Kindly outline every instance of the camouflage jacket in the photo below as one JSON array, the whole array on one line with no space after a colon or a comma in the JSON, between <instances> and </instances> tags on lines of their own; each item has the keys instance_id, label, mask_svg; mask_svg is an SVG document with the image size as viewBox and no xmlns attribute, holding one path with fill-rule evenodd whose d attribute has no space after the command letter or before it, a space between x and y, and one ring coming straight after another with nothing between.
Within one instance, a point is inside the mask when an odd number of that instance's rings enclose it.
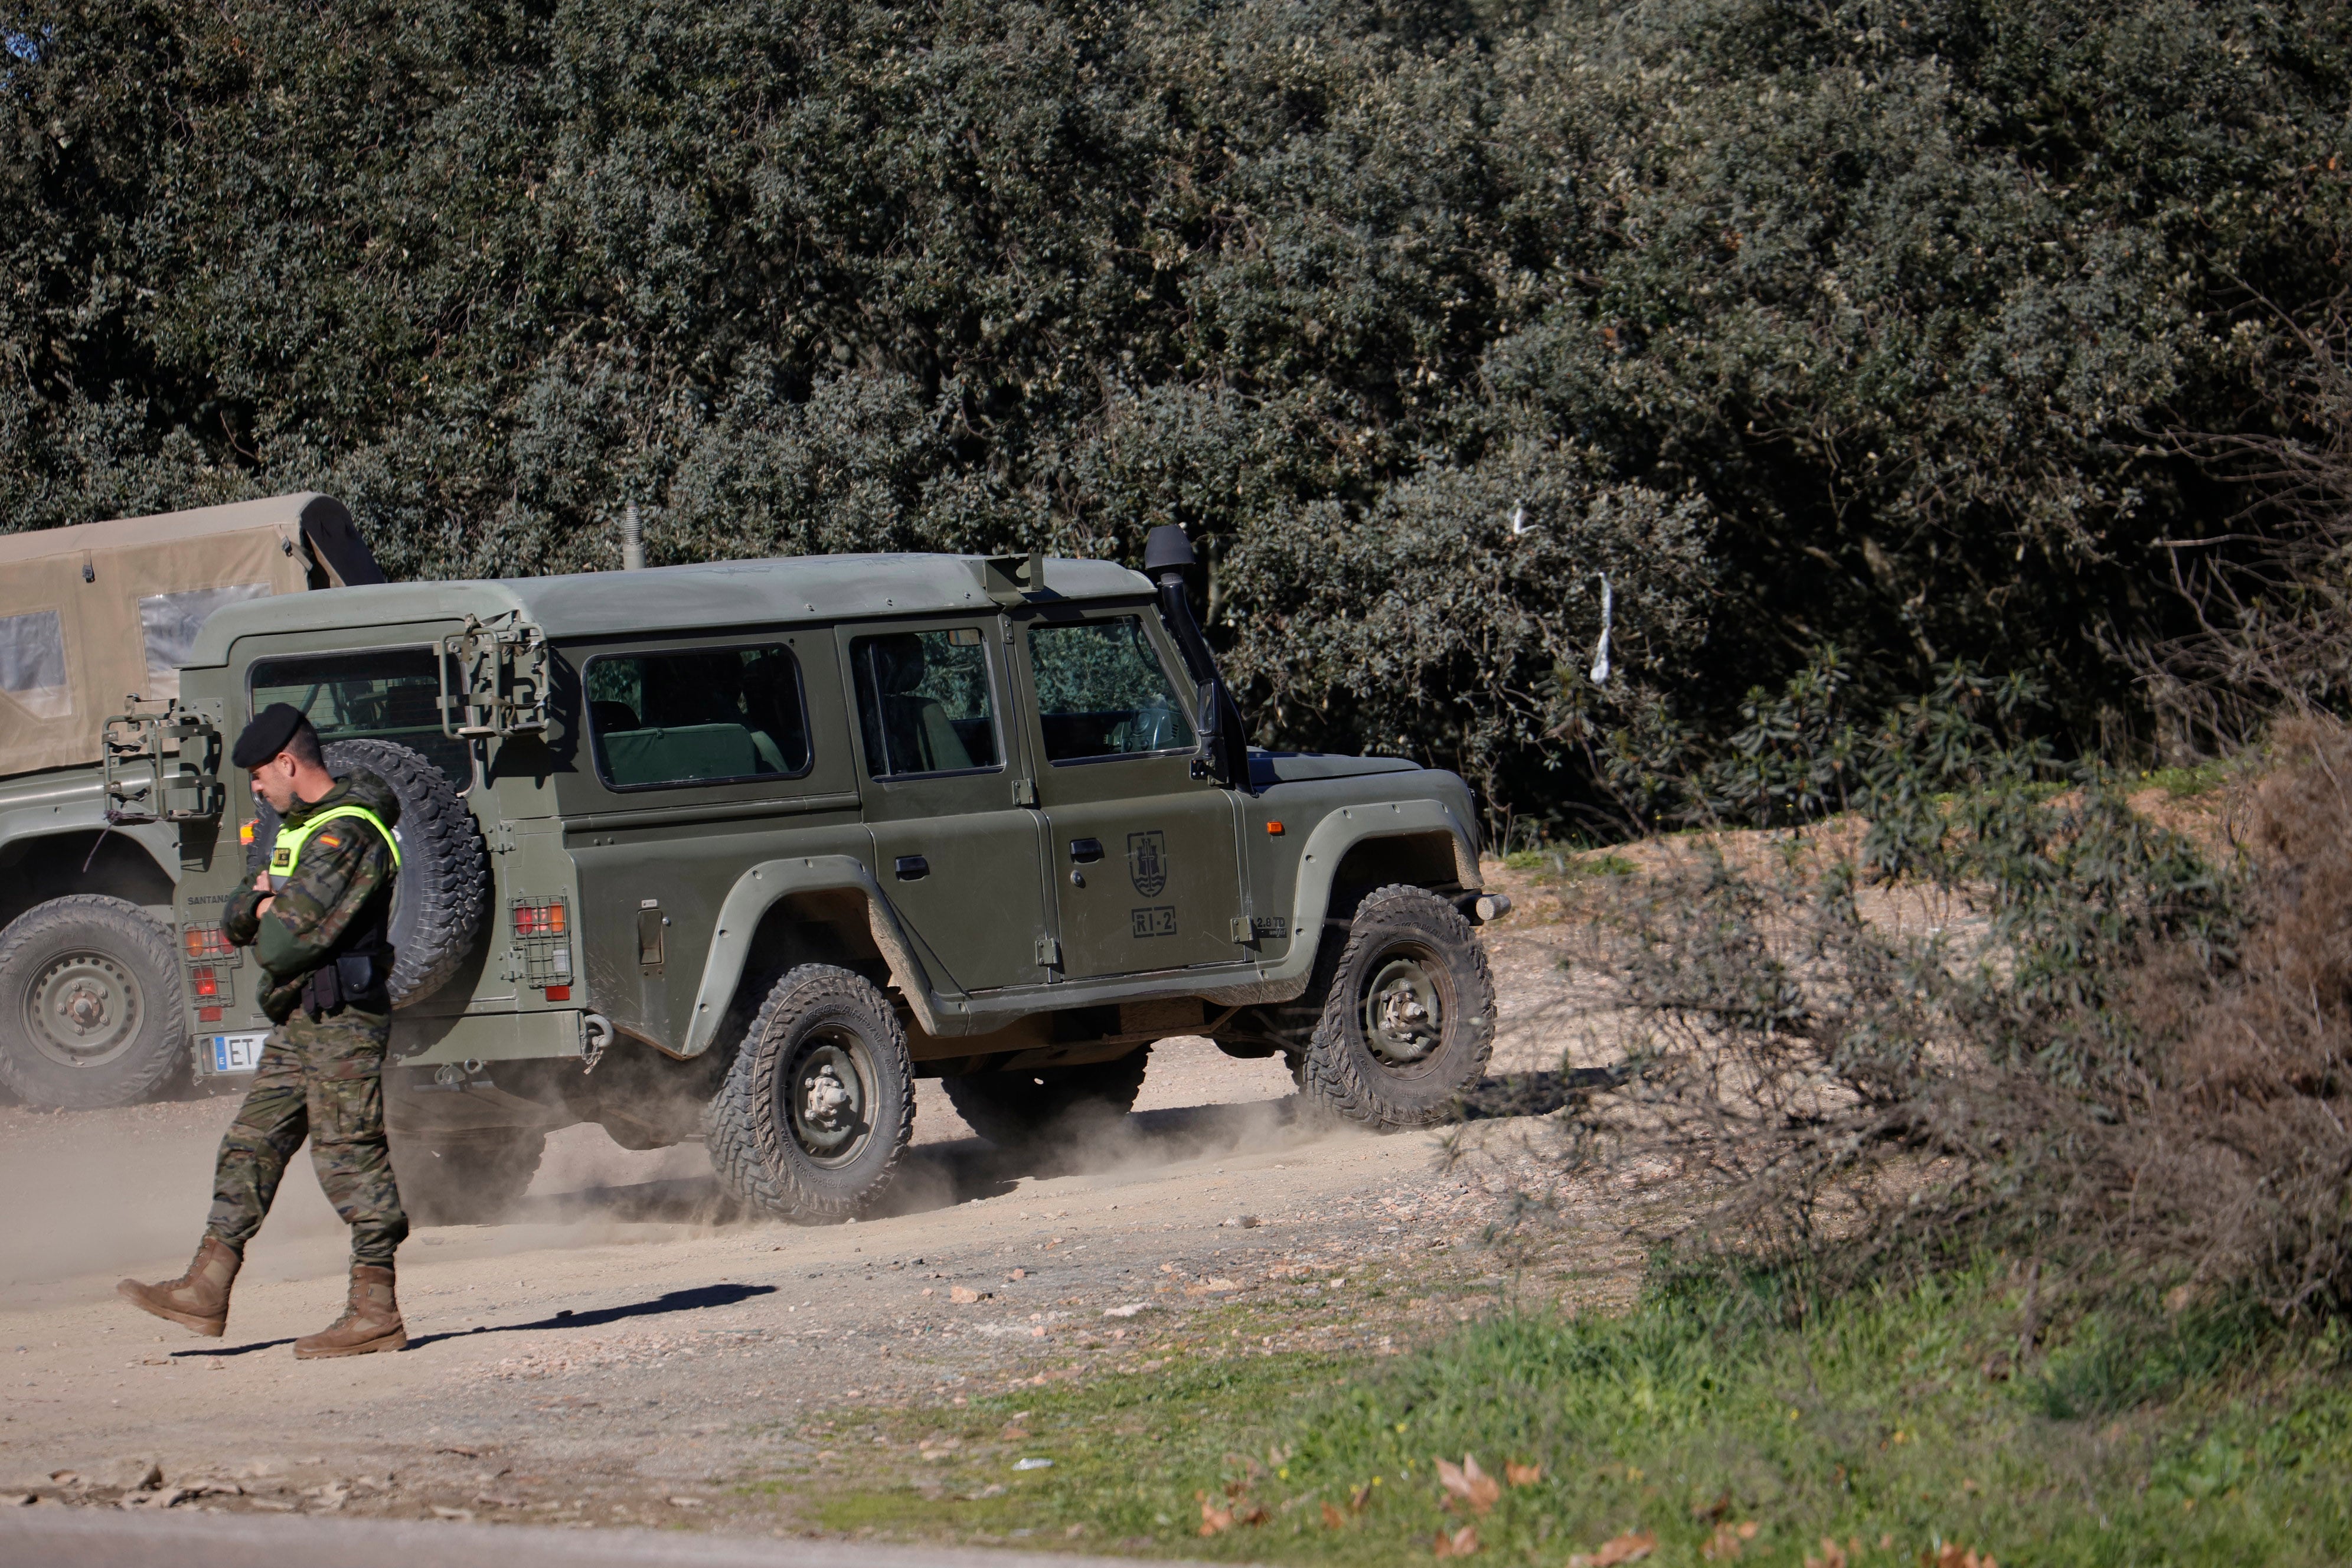
<instances>
[{"instance_id":1,"label":"camouflage jacket","mask_svg":"<svg viewBox=\"0 0 2352 1568\"><path fill-rule=\"evenodd\" d=\"M296 1008L303 978L340 952L354 925L377 900L390 900L396 873L390 846L364 822L348 818L327 826L309 841L292 875L276 894L267 914L257 917L256 907L269 895L248 885L233 896L224 913L224 932L234 944L250 945L268 979L260 999L266 1015L280 1023ZM399 807L394 791L377 773L355 768L317 802L299 803L284 817L284 826L299 827L316 815L346 804L367 807L390 826L396 826Z\"/></svg>"}]
</instances>

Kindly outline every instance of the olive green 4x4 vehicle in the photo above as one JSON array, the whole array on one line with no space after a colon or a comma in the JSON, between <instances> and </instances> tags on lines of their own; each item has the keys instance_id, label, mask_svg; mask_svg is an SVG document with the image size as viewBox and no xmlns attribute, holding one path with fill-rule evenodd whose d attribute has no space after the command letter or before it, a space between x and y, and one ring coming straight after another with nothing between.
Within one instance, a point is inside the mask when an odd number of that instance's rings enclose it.
<instances>
[{"instance_id":1,"label":"olive green 4x4 vehicle","mask_svg":"<svg viewBox=\"0 0 2352 1568\"><path fill-rule=\"evenodd\" d=\"M234 604L205 622L149 767L201 775L222 767L219 740L270 701L293 702L320 727L331 770L365 764L401 795L394 1043L386 1100L404 1193L425 1223L488 1217L527 1185L550 1131L588 1120L632 1149L703 1138L724 1187L752 1209L812 1221L854 1215L883 1192L910 1135L917 1076L941 1076L959 1111L991 1140L1031 1139L1132 1105L1154 1040L1203 1035L1238 1057L1286 1056L1309 1102L1382 1128L1429 1124L1483 1074L1495 1022L1492 981L1473 924L1499 902L1481 893L1471 796L1460 778L1399 761L1253 752L1185 601L1191 546L1171 528L1152 537L1145 576L1108 562L892 554L768 560L528 580L390 584ZM177 906L200 1074L248 1070L265 1032L250 957L219 940L219 910L276 826L230 773L224 816L179 820Z\"/></svg>"}]
</instances>

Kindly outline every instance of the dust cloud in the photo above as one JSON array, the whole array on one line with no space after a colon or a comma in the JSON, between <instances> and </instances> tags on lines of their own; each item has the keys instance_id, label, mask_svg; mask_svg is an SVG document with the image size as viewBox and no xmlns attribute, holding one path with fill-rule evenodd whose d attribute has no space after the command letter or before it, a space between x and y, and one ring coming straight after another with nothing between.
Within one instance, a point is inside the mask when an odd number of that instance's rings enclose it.
<instances>
[{"instance_id":1,"label":"dust cloud","mask_svg":"<svg viewBox=\"0 0 2352 1568\"><path fill-rule=\"evenodd\" d=\"M26 1304L29 1288L88 1275L161 1268L175 1276L200 1241L211 1198L214 1155L240 1100L226 1095L106 1110L45 1112L13 1107L0 1110L0 1188L10 1199L0 1210L0 1289L12 1304ZM320 1189L306 1150L290 1163L264 1236L247 1261L267 1267L287 1244L341 1237L344 1228Z\"/></svg>"},{"instance_id":2,"label":"dust cloud","mask_svg":"<svg viewBox=\"0 0 2352 1568\"><path fill-rule=\"evenodd\" d=\"M213 1160L239 1098L228 1095L111 1110L50 1113L0 1107L0 1292L12 1306L102 1293L122 1273L152 1278L175 1275L199 1241L209 1202ZM1313 1136L1296 1121L1289 1074L1279 1060L1234 1062L1203 1040L1171 1040L1157 1047L1135 1115L1097 1124L1045 1149L1008 1152L980 1142L954 1110L939 1079L919 1080L915 1141L883 1212L910 1214L1004 1193L1027 1177L1139 1171L1211 1153L1286 1147ZM501 1225L417 1233L465 1237L470 1253L601 1244L651 1226L704 1229L771 1222L730 1212L698 1142L645 1152L622 1149L599 1127L583 1123L554 1132L531 1186ZM342 1268L345 1230L320 1192L306 1149L290 1164L268 1222L248 1249L247 1267L281 1279L331 1276Z\"/></svg>"}]
</instances>

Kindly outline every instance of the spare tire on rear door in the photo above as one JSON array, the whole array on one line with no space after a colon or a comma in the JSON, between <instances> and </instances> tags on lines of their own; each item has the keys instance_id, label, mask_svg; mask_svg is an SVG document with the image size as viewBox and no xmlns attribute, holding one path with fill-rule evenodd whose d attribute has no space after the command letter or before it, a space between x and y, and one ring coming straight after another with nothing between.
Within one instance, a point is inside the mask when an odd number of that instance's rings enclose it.
<instances>
[{"instance_id":1,"label":"spare tire on rear door","mask_svg":"<svg viewBox=\"0 0 2352 1568\"><path fill-rule=\"evenodd\" d=\"M322 748L327 772L339 777L360 767L383 777L399 801L400 816L394 831L402 858L389 933L396 953L389 989L394 1007L412 1006L445 986L480 942L488 911L490 875L487 847L477 822L446 776L425 756L407 747L383 740L358 739L333 742ZM255 834L257 868L280 826L276 813L263 805Z\"/></svg>"}]
</instances>

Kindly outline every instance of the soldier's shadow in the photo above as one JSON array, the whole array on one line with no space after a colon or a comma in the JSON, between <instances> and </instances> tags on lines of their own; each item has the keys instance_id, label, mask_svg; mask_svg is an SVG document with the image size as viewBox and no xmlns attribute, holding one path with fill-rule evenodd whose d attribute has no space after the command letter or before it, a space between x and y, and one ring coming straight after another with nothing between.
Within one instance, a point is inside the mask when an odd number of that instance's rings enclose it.
<instances>
[{"instance_id":1,"label":"soldier's shadow","mask_svg":"<svg viewBox=\"0 0 2352 1568\"><path fill-rule=\"evenodd\" d=\"M735 1305L778 1290L776 1286L726 1283L673 1290L650 1300L580 1311L567 1310L524 1322L488 1325L411 1337L406 1347L412 1351L446 1341L479 1335L592 1328L640 1317L673 1314ZM292 1337L233 1346L193 1349L172 1352L174 1360L239 1356L293 1344Z\"/></svg>"},{"instance_id":2,"label":"soldier's shadow","mask_svg":"<svg viewBox=\"0 0 2352 1568\"><path fill-rule=\"evenodd\" d=\"M593 1328L641 1317L667 1315L730 1306L776 1292L776 1286L728 1283L668 1291L656 1299L580 1311L565 1310L524 1322L478 1326L469 1330L446 1331L411 1338L408 1347L411 1351L448 1340L468 1338L479 1335Z\"/></svg>"}]
</instances>

